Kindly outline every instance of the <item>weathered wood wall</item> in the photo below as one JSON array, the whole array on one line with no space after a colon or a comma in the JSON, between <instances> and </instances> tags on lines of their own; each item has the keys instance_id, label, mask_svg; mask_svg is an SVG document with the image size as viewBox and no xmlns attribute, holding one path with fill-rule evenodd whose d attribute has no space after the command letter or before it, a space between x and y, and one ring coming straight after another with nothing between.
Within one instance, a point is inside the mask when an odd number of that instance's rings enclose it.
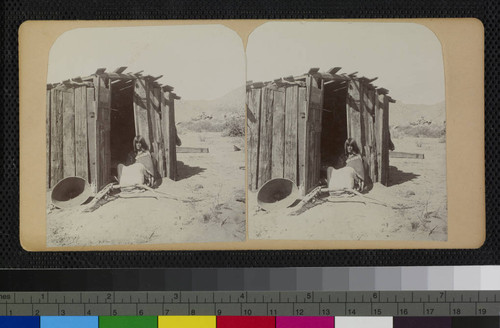
<instances>
[{"instance_id":1,"label":"weathered wood wall","mask_svg":"<svg viewBox=\"0 0 500 328\"><path fill-rule=\"evenodd\" d=\"M47 156L46 160L47 174L47 188L52 188L63 178L71 176L77 176L85 178L92 186L95 193L108 183L112 181L111 166L110 136L111 132L111 82L109 77L111 74L95 74L88 83L70 84L61 84L48 90L46 94L46 128L47 134L46 138ZM176 142L177 136L175 125L174 100L179 99L174 93L162 90L160 86L145 78L137 77L134 83L134 109L135 133L143 136L147 142L157 168L157 175L175 180L177 176Z\"/></svg>"},{"instance_id":2,"label":"weathered wood wall","mask_svg":"<svg viewBox=\"0 0 500 328\"><path fill-rule=\"evenodd\" d=\"M251 190L254 190L258 188L258 163L260 128L260 123L261 103L262 105L261 99L262 89L252 89L247 92L247 150L248 148L247 157L248 161L247 170L248 184Z\"/></svg>"},{"instance_id":3,"label":"weathered wood wall","mask_svg":"<svg viewBox=\"0 0 500 328\"><path fill-rule=\"evenodd\" d=\"M364 159L368 168L368 174L372 182L379 182L385 185L388 183L389 159L389 97L370 86L366 81L354 79L349 82L348 91L348 98L346 104L348 132L348 137L355 140Z\"/></svg>"},{"instance_id":4,"label":"weathered wood wall","mask_svg":"<svg viewBox=\"0 0 500 328\"><path fill-rule=\"evenodd\" d=\"M255 89L249 89L247 93L247 141L248 151L247 155L248 165L248 185L251 190L256 190L269 180L276 178L287 178L298 184L304 183L306 179L308 155L307 153L306 128L308 101L307 90L305 86L295 85L288 85L279 87L271 86Z\"/></svg>"}]
</instances>

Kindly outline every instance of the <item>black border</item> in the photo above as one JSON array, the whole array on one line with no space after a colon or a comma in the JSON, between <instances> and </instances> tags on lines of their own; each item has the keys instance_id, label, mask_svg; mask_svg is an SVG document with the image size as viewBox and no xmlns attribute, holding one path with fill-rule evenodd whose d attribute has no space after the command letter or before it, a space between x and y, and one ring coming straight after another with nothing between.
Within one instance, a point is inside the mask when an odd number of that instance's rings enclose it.
<instances>
[{"instance_id":1,"label":"black border","mask_svg":"<svg viewBox=\"0 0 500 328\"><path fill-rule=\"evenodd\" d=\"M305 1L295 0L265 1L261 0L245 1L205 1L201 0L163 1L118 0L108 1L89 0L85 1L65 0L4 0L3 5L4 27L2 35L2 85L3 110L2 115L2 160L0 236L0 268L98 268L209 267L271 267L294 266L411 266L434 265L487 265L500 264L500 223L498 217L498 139L495 128L499 120L498 86L498 0L421 0L405 1L385 0ZM269 19L302 18L436 18L441 17L474 17L482 21L485 28L485 98L486 186L487 235L485 244L478 250L352 250L258 251L215 251L67 252L28 252L23 250L19 241L19 133L18 114L19 98L18 79L18 29L21 23L27 20L72 20L173 19Z\"/></svg>"}]
</instances>

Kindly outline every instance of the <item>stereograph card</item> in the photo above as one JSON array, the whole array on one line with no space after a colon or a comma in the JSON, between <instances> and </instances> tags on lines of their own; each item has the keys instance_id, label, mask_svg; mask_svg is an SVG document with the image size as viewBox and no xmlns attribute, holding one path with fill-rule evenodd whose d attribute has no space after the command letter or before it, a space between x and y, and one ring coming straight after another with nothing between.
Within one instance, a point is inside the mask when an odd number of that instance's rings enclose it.
<instances>
[{"instance_id":1,"label":"stereograph card","mask_svg":"<svg viewBox=\"0 0 500 328\"><path fill-rule=\"evenodd\" d=\"M479 248L485 240L484 93L484 27L477 19L391 19L387 20L191 21L27 21L19 28L20 152L20 237L23 248L30 251L153 250L354 249Z\"/></svg>"}]
</instances>

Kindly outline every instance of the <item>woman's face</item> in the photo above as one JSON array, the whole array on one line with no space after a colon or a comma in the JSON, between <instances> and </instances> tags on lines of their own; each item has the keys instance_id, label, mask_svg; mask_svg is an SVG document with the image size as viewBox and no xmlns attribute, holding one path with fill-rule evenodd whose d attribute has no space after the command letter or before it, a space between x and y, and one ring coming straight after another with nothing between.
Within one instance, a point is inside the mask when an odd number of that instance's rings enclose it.
<instances>
[{"instance_id":1,"label":"woman's face","mask_svg":"<svg viewBox=\"0 0 500 328\"><path fill-rule=\"evenodd\" d=\"M353 150L353 146L352 145L348 145L347 148L347 150L348 154L352 154Z\"/></svg>"},{"instance_id":2,"label":"woman's face","mask_svg":"<svg viewBox=\"0 0 500 328\"><path fill-rule=\"evenodd\" d=\"M136 141L135 144L135 149L137 150L141 150L142 146L140 141Z\"/></svg>"}]
</instances>

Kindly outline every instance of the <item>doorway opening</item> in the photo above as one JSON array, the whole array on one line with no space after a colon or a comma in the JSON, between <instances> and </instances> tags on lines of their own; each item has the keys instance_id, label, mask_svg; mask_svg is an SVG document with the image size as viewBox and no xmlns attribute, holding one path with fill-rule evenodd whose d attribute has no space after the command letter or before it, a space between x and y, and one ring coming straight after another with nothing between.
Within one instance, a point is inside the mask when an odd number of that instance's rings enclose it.
<instances>
[{"instance_id":1,"label":"doorway opening","mask_svg":"<svg viewBox=\"0 0 500 328\"><path fill-rule=\"evenodd\" d=\"M321 145L321 173L319 177L326 178L326 168L332 166L337 169L344 166L344 144L348 134L347 127L346 103L348 96L348 84L344 81L332 81L324 84L324 94L322 116Z\"/></svg>"},{"instance_id":2,"label":"doorway opening","mask_svg":"<svg viewBox=\"0 0 500 328\"><path fill-rule=\"evenodd\" d=\"M126 81L118 80L111 85L111 100L110 105L111 109L110 118L110 141L111 163L111 174L117 177L117 165L120 163L127 163L129 153L133 151L133 140L135 136L134 103L134 80L128 80Z\"/></svg>"}]
</instances>

